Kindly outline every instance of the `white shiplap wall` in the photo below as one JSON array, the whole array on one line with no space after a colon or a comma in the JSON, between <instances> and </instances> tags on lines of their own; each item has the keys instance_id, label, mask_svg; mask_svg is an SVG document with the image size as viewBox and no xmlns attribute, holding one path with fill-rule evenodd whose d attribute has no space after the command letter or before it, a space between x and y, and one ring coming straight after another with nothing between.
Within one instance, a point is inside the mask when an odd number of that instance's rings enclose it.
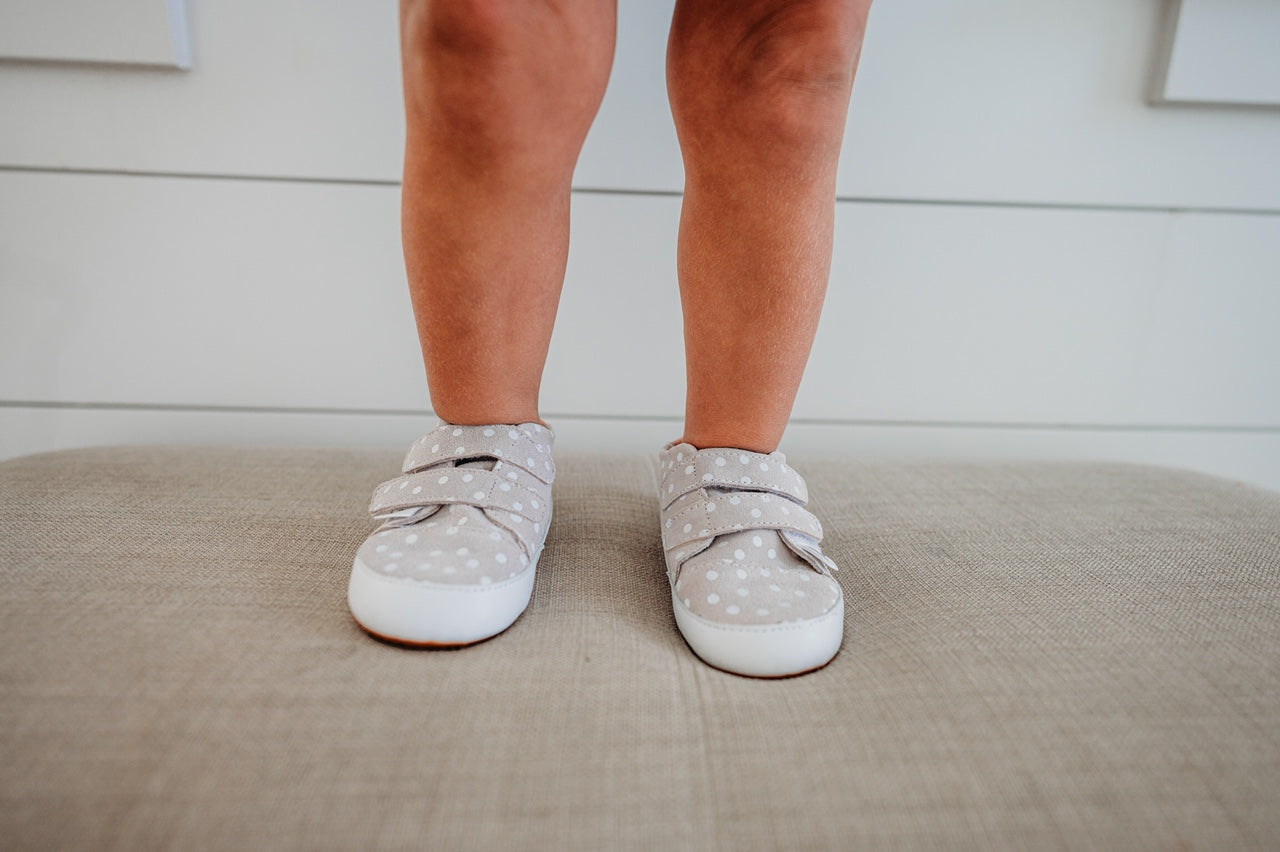
<instances>
[{"instance_id":1,"label":"white shiplap wall","mask_svg":"<svg viewBox=\"0 0 1280 852\"><path fill-rule=\"evenodd\" d=\"M883 0L874 8L841 163L836 254L828 306L784 450L898 456L1108 458L1190 467L1280 488L1280 165L1280 111L1148 106L1162 3ZM0 457L71 445L145 441L404 445L428 425L426 392L405 290L397 218L401 126L394 3L223 0L188 4L193 70L3 63L0 67ZM671 4L621 0L618 56L610 89L578 169L571 262L542 399L565 447L649 452L678 434L684 384L673 258L681 169L665 98L661 56Z\"/></svg>"}]
</instances>

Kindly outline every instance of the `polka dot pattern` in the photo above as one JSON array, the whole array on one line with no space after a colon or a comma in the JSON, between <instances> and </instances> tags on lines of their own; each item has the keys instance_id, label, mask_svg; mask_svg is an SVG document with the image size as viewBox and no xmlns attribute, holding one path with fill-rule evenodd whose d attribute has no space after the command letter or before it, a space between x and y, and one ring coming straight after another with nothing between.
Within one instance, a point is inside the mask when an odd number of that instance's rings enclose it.
<instances>
[{"instance_id":1,"label":"polka dot pattern","mask_svg":"<svg viewBox=\"0 0 1280 852\"><path fill-rule=\"evenodd\" d=\"M517 481L507 480L505 462L497 462L493 470L451 468L451 473L439 473L439 467L403 476L384 484L374 491L369 510L376 516L413 507L431 504L464 503L517 513L525 520L541 524L547 520L547 510L545 502L534 508L533 503L544 484L522 471L517 473Z\"/></svg>"},{"instance_id":2,"label":"polka dot pattern","mask_svg":"<svg viewBox=\"0 0 1280 852\"><path fill-rule=\"evenodd\" d=\"M661 492L664 509L684 495L709 486L736 489L749 485L752 490L772 492L789 498L802 506L808 502L807 488L802 477L785 463L785 455L778 451L770 454L750 453L738 450L711 448L697 451L689 445L682 445L690 450L675 454L684 456L680 459L665 450L660 462L663 483Z\"/></svg>"},{"instance_id":3,"label":"polka dot pattern","mask_svg":"<svg viewBox=\"0 0 1280 852\"><path fill-rule=\"evenodd\" d=\"M704 491L690 492L669 505L663 512L664 518L673 522L670 526L663 524L661 528L665 550L681 548L699 539L741 530L764 529L790 530L820 541L823 535L821 524L812 513L787 498L768 493L749 491L739 491L722 500L722 489L709 487Z\"/></svg>"},{"instance_id":4,"label":"polka dot pattern","mask_svg":"<svg viewBox=\"0 0 1280 852\"><path fill-rule=\"evenodd\" d=\"M781 452L766 455L728 448L696 449L684 443L667 447L660 456L663 542L669 571L679 602L700 618L729 625L764 626L818 619L840 603L843 591L828 571L829 560L820 553L821 523L803 507L808 493L799 474L787 466Z\"/></svg>"},{"instance_id":5,"label":"polka dot pattern","mask_svg":"<svg viewBox=\"0 0 1280 852\"><path fill-rule=\"evenodd\" d=\"M553 433L538 423L486 426L458 426L442 423L433 430L415 442L406 455L402 468L402 473L413 473L435 465L444 460L475 457L488 457L504 459L513 466L518 467L544 484L550 484L554 480L555 470L552 455Z\"/></svg>"},{"instance_id":6,"label":"polka dot pattern","mask_svg":"<svg viewBox=\"0 0 1280 852\"><path fill-rule=\"evenodd\" d=\"M357 559L369 569L397 582L497 587L537 564L551 516L552 432L538 424L459 426L443 423L412 446L404 466L411 471L377 487L369 508L384 523L358 548ZM534 469L507 460L514 458L535 458ZM489 459L482 464L469 462L475 458Z\"/></svg>"},{"instance_id":7,"label":"polka dot pattern","mask_svg":"<svg viewBox=\"0 0 1280 852\"><path fill-rule=\"evenodd\" d=\"M741 546L742 533L723 537L706 550L685 561L680 569L677 592L687 607L700 617L713 621L746 625L769 625L819 617L838 604L841 596L840 588L832 577L817 572L804 560L788 549L772 560L758 550L751 552ZM777 533L763 532L762 537L771 538L776 549L783 546Z\"/></svg>"}]
</instances>

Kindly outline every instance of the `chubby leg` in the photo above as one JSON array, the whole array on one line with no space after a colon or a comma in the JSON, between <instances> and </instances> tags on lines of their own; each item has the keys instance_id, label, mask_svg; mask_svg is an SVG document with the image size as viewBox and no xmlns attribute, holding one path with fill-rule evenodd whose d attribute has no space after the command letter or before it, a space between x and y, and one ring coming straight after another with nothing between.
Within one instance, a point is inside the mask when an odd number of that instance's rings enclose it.
<instances>
[{"instance_id":1,"label":"chubby leg","mask_svg":"<svg viewBox=\"0 0 1280 852\"><path fill-rule=\"evenodd\" d=\"M696 447L736 447L764 453L775 451L784 432L816 331L830 268L836 171L850 95L871 0L677 0L668 49L668 89L687 174L677 253L688 368L684 441Z\"/></svg>"},{"instance_id":2,"label":"chubby leg","mask_svg":"<svg viewBox=\"0 0 1280 852\"><path fill-rule=\"evenodd\" d=\"M612 61L616 24L615 0L402 0L400 12L403 74L407 128L402 203L403 245L412 300L435 414L452 424L518 423L538 420L538 394L567 259L571 177L583 141L602 99Z\"/></svg>"}]
</instances>

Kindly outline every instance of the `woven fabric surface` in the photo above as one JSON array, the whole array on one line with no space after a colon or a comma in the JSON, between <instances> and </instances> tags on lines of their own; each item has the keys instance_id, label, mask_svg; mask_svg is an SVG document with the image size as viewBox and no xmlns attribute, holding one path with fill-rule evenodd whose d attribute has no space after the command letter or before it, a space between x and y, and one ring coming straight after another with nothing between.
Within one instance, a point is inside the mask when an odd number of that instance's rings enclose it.
<instances>
[{"instance_id":1,"label":"woven fabric surface","mask_svg":"<svg viewBox=\"0 0 1280 852\"><path fill-rule=\"evenodd\" d=\"M395 452L145 447L66 451L0 464L0 845L7 849L345 849L1274 848L1280 823L1280 494L1197 473L1122 463L873 461L796 456L848 602L845 647L826 669L798 678L764 682L725 674L697 661L676 632L662 560L654 457L558 455L554 518L530 608L503 636L461 651L410 651L378 642L357 629L344 603L351 556L372 527L365 510L373 487L399 470Z\"/></svg>"}]
</instances>

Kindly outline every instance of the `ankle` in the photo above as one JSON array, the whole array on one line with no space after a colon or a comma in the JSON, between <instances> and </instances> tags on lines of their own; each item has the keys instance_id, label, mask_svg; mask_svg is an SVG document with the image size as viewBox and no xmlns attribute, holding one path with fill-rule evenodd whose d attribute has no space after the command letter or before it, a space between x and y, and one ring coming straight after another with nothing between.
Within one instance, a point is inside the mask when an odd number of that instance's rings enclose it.
<instances>
[{"instance_id":1,"label":"ankle","mask_svg":"<svg viewBox=\"0 0 1280 852\"><path fill-rule=\"evenodd\" d=\"M552 428L549 424L542 420L536 410L530 411L518 408L454 409L435 406L432 412L443 421L455 426L472 425L493 425L497 424L512 425L527 423L536 423L548 429Z\"/></svg>"},{"instance_id":2,"label":"ankle","mask_svg":"<svg viewBox=\"0 0 1280 852\"><path fill-rule=\"evenodd\" d=\"M686 443L699 450L710 448L729 448L764 454L769 454L777 450L780 442L778 438L768 435L725 432L701 431L686 430L683 436L675 443Z\"/></svg>"}]
</instances>

